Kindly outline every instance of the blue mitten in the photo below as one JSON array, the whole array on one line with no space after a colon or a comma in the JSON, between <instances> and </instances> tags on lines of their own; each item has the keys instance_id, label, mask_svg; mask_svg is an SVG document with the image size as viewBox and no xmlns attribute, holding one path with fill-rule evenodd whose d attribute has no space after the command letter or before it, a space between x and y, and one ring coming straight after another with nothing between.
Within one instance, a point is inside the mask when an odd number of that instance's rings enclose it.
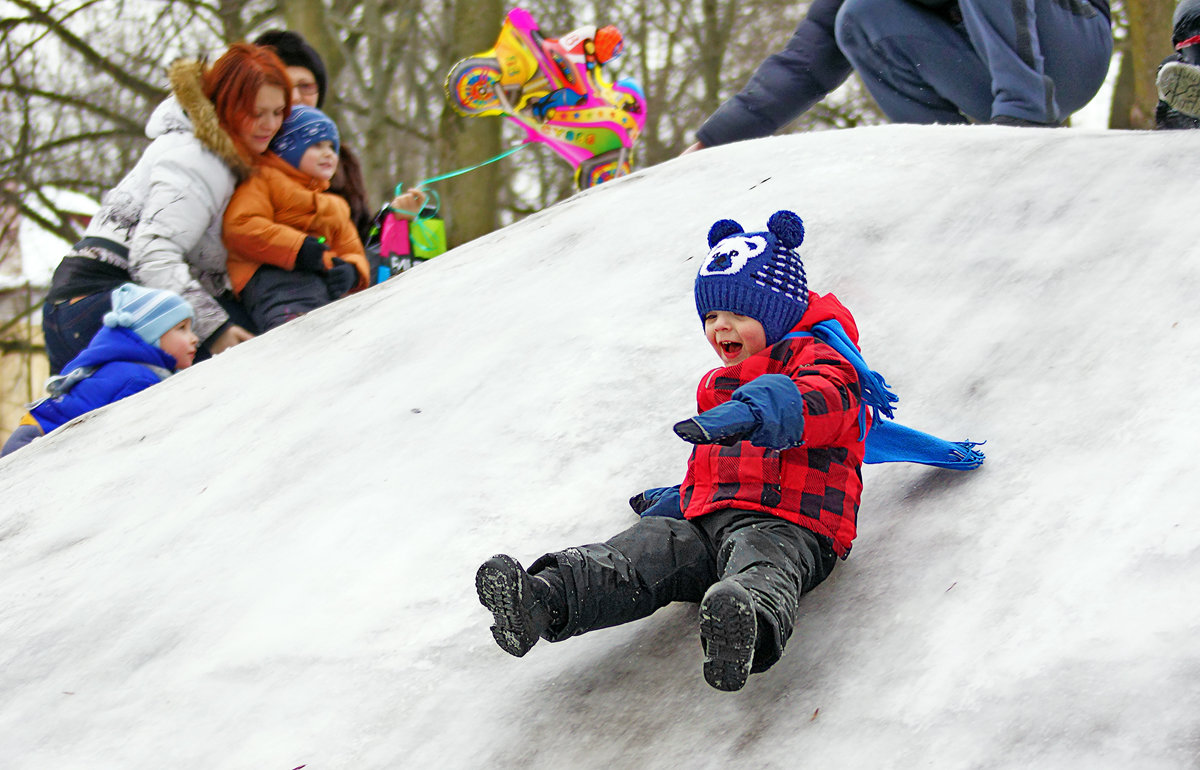
<instances>
[{"instance_id":1,"label":"blue mitten","mask_svg":"<svg viewBox=\"0 0 1200 770\"><path fill-rule=\"evenodd\" d=\"M695 417L676 424L673 429L683 439L695 444L714 444L731 445L746 439L758 447L781 450L802 445L804 428L803 399L796 384L785 374L769 374L758 377L734 391L729 400Z\"/></svg>"},{"instance_id":2,"label":"blue mitten","mask_svg":"<svg viewBox=\"0 0 1200 770\"><path fill-rule=\"evenodd\" d=\"M687 420L680 421L673 426L674 432L686 441L695 444L712 444L733 445L749 437L753 431L759 427L759 421L750 406L742 401L730 400Z\"/></svg>"},{"instance_id":3,"label":"blue mitten","mask_svg":"<svg viewBox=\"0 0 1200 770\"><path fill-rule=\"evenodd\" d=\"M634 511L640 516L644 517L655 516L682 519L683 515L680 506L680 488L676 486L649 489L631 498L629 502Z\"/></svg>"}]
</instances>

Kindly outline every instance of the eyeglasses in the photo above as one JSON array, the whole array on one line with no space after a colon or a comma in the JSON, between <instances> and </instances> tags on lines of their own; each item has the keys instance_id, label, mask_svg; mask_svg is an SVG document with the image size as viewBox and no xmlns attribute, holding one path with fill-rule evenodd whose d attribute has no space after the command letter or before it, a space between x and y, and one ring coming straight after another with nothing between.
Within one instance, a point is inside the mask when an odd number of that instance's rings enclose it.
<instances>
[{"instance_id":1,"label":"eyeglasses","mask_svg":"<svg viewBox=\"0 0 1200 770\"><path fill-rule=\"evenodd\" d=\"M319 87L317 83L313 82L307 82L303 83L297 83L293 85L293 88L302 94L308 96L316 95L319 91Z\"/></svg>"}]
</instances>

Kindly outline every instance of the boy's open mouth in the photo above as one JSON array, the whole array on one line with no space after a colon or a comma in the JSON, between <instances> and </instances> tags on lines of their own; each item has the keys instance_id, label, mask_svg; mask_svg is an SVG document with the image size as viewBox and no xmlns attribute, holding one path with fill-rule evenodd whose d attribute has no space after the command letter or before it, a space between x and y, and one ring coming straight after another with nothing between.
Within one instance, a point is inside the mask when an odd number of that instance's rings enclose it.
<instances>
[{"instance_id":1,"label":"boy's open mouth","mask_svg":"<svg viewBox=\"0 0 1200 770\"><path fill-rule=\"evenodd\" d=\"M732 341L724 341L719 343L720 346L727 358L735 358L743 347L741 343Z\"/></svg>"}]
</instances>

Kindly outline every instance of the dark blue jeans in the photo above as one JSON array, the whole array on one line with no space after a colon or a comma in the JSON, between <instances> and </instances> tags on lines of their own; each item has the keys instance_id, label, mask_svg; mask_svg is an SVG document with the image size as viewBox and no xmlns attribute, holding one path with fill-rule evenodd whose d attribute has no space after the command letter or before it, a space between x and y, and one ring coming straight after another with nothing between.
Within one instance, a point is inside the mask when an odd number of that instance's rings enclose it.
<instances>
[{"instance_id":1,"label":"dark blue jeans","mask_svg":"<svg viewBox=\"0 0 1200 770\"><path fill-rule=\"evenodd\" d=\"M958 0L963 22L955 25L943 14L904 0L847 0L836 15L836 41L884 112L892 121L910 123L944 123L987 122L1000 115L1056 125L1090 101L1106 78L1113 41L1108 20L1085 0Z\"/></svg>"},{"instance_id":2,"label":"dark blue jeans","mask_svg":"<svg viewBox=\"0 0 1200 770\"><path fill-rule=\"evenodd\" d=\"M43 332L52 375L60 374L63 368L84 350L103 324L103 316L112 309L111 293L107 291L83 297L76 301L65 300L44 304L42 316Z\"/></svg>"}]
</instances>

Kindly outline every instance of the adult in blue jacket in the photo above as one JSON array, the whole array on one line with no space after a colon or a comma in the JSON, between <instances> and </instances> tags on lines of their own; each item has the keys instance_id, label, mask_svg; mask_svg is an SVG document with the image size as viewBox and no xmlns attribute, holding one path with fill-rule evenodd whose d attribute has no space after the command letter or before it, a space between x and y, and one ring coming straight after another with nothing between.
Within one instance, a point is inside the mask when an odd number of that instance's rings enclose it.
<instances>
[{"instance_id":1,"label":"adult in blue jacket","mask_svg":"<svg viewBox=\"0 0 1200 770\"><path fill-rule=\"evenodd\" d=\"M700 128L693 149L771 135L836 89L854 69L890 120L906 123L995 123L1013 125L1059 125L1094 96L1105 79L1112 50L1109 0L815 0L784 50L767 57L742 91L722 105Z\"/></svg>"}]
</instances>

